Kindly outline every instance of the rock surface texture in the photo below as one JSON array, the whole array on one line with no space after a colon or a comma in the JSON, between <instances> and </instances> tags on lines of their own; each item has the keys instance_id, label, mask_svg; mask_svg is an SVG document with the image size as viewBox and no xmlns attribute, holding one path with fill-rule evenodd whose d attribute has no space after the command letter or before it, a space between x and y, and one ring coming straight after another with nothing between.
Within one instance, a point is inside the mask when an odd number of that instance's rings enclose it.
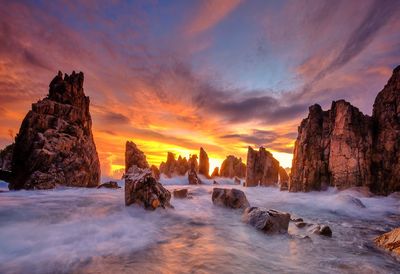
<instances>
[{"instance_id":1,"label":"rock surface texture","mask_svg":"<svg viewBox=\"0 0 400 274\"><path fill-rule=\"evenodd\" d=\"M289 177L286 171L283 167L279 167L279 176L280 190L288 190Z\"/></svg>"},{"instance_id":2,"label":"rock surface texture","mask_svg":"<svg viewBox=\"0 0 400 274\"><path fill-rule=\"evenodd\" d=\"M12 166L13 177L9 185L9 189L49 189L59 185L82 187L94 187L99 184L100 172L100 164L91 129L92 122L89 110L89 98L85 96L83 88L84 76L82 72L63 76L60 71L57 76L50 83L48 96L32 105L32 110L28 112L23 121L16 139L13 155Z\"/></svg>"},{"instance_id":3,"label":"rock surface texture","mask_svg":"<svg viewBox=\"0 0 400 274\"><path fill-rule=\"evenodd\" d=\"M243 191L236 189L232 189L214 188L212 194L212 202L216 205L222 206L235 209L244 209L250 206L246 196Z\"/></svg>"},{"instance_id":4,"label":"rock surface texture","mask_svg":"<svg viewBox=\"0 0 400 274\"><path fill-rule=\"evenodd\" d=\"M260 230L266 233L287 233L289 225L290 217L289 213L282 212L270 209L255 207L248 207L244 212L242 218L243 222L247 223L259 230Z\"/></svg>"},{"instance_id":5,"label":"rock surface texture","mask_svg":"<svg viewBox=\"0 0 400 274\"><path fill-rule=\"evenodd\" d=\"M205 150L201 147L200 149L199 158L199 174L201 174L207 177L207 178L211 177L209 175L209 158Z\"/></svg>"},{"instance_id":6,"label":"rock surface texture","mask_svg":"<svg viewBox=\"0 0 400 274\"><path fill-rule=\"evenodd\" d=\"M220 174L221 177L233 178L235 177L244 178L246 174L246 165L243 163L241 158L238 158L232 155L230 155L226 157L226 158L222 163L221 165Z\"/></svg>"},{"instance_id":7,"label":"rock surface texture","mask_svg":"<svg viewBox=\"0 0 400 274\"><path fill-rule=\"evenodd\" d=\"M9 145L2 150L0 152L0 169L6 171L11 171L12 167L12 159L14 148L14 144L10 144L12 145Z\"/></svg>"},{"instance_id":8,"label":"rock surface texture","mask_svg":"<svg viewBox=\"0 0 400 274\"><path fill-rule=\"evenodd\" d=\"M171 195L169 191L165 188L153 177L152 172L149 168L145 169L141 169L134 165L129 169L125 175L125 205L128 206L132 204L136 204L145 208L149 210L154 210L158 208L158 207L165 208L171 207L170 203Z\"/></svg>"},{"instance_id":9,"label":"rock surface texture","mask_svg":"<svg viewBox=\"0 0 400 274\"><path fill-rule=\"evenodd\" d=\"M355 107L343 100L333 102L330 110L324 112L319 105L310 106L308 118L304 119L298 129L298 135L295 145L289 187L289 191L301 191L322 190L332 186L342 189L353 187L367 187L373 192L379 194L388 194L400 190L400 66L393 71L392 76L384 88L378 95L374 104L372 117L363 114Z\"/></svg>"},{"instance_id":10,"label":"rock surface texture","mask_svg":"<svg viewBox=\"0 0 400 274\"><path fill-rule=\"evenodd\" d=\"M396 228L391 231L384 234L376 238L374 241L376 245L384 249L394 253L395 255L400 256L400 228Z\"/></svg>"},{"instance_id":11,"label":"rock surface texture","mask_svg":"<svg viewBox=\"0 0 400 274\"><path fill-rule=\"evenodd\" d=\"M247 162L246 179L245 186L251 187L260 185L263 186L271 186L277 184L279 180L279 162L273 157L271 153L261 146L258 152L252 148L248 147Z\"/></svg>"}]
</instances>

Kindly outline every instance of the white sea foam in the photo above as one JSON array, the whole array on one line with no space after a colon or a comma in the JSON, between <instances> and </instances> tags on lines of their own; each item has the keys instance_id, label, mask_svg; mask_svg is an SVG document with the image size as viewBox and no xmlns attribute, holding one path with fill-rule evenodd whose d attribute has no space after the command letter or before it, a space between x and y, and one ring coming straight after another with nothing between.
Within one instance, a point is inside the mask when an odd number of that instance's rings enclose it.
<instances>
[{"instance_id":1,"label":"white sea foam","mask_svg":"<svg viewBox=\"0 0 400 274\"><path fill-rule=\"evenodd\" d=\"M246 188L232 184L231 180L216 180L221 184L217 187L240 188L245 192L252 206L261 206L286 211L311 223L322 223L330 225L333 231L332 239L313 235L310 241L292 236L267 236L240 222L240 212L213 206L211 201L212 181L202 178L206 185L198 186L188 186L186 176L169 179L162 177L163 184L170 190L185 187L193 193L193 199L172 200L175 210L160 210L149 212L135 206L124 207L124 190L68 188L44 191L24 191L0 193L0 273L53 273L86 272L90 273L107 272L145 273L164 272L240 272L263 273L267 272L304 273L394 273L399 265L391 256L375 248L371 240L380 233L400 225L400 199L395 197L367 197L355 192L342 192L332 189L325 192L297 193L280 192L277 188L267 187ZM289 232L303 234L291 225ZM3 182L0 189L7 187Z\"/></svg>"}]
</instances>

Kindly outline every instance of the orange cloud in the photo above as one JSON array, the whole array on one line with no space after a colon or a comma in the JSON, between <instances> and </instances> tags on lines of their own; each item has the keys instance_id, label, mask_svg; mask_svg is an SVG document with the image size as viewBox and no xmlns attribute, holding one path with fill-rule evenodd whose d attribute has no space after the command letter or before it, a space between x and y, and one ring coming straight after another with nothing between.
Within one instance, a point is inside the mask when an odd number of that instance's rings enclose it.
<instances>
[{"instance_id":1,"label":"orange cloud","mask_svg":"<svg viewBox=\"0 0 400 274\"><path fill-rule=\"evenodd\" d=\"M241 0L221 0L217 1L201 1L201 4L193 18L188 24L186 28L186 32L188 35L192 35L200 33L205 31L211 28L216 25L234 10L240 4Z\"/></svg>"}]
</instances>

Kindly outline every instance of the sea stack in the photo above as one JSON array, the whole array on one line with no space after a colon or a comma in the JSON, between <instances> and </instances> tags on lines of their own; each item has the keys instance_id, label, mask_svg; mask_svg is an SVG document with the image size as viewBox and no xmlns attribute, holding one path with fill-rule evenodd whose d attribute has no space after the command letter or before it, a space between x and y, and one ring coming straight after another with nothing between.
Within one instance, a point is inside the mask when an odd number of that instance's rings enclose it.
<instances>
[{"instance_id":1,"label":"sea stack","mask_svg":"<svg viewBox=\"0 0 400 274\"><path fill-rule=\"evenodd\" d=\"M273 157L271 153L261 146L258 152L252 148L248 147L247 162L246 179L245 186L249 187L261 185L262 186L269 186L276 185L279 180L279 162Z\"/></svg>"},{"instance_id":2,"label":"sea stack","mask_svg":"<svg viewBox=\"0 0 400 274\"><path fill-rule=\"evenodd\" d=\"M393 70L393 74L384 88L377 96L374 104L372 117L365 115L349 103L343 100L333 102L330 110L323 111L319 105L310 106L308 118L304 119L298 129L298 135L295 145L289 187L289 191L301 191L322 190L330 186L342 189L357 186L364 186L369 188L373 193L386 195L400 190L400 119L400 66Z\"/></svg>"},{"instance_id":3,"label":"sea stack","mask_svg":"<svg viewBox=\"0 0 400 274\"><path fill-rule=\"evenodd\" d=\"M205 150L201 147L200 149L199 160L199 174L201 174L203 175L207 178L209 178L209 158Z\"/></svg>"},{"instance_id":4,"label":"sea stack","mask_svg":"<svg viewBox=\"0 0 400 274\"><path fill-rule=\"evenodd\" d=\"M99 160L91 129L92 122L89 110L90 98L85 96L83 86L84 76L82 72L62 75L60 71L50 83L48 96L32 105L32 110L28 112L23 121L16 139L12 159L12 179L9 185L9 189L50 189L58 185L81 187L95 187L99 184L100 174L100 167Z\"/></svg>"},{"instance_id":5,"label":"sea stack","mask_svg":"<svg viewBox=\"0 0 400 274\"><path fill-rule=\"evenodd\" d=\"M220 174L221 177L233 178L236 177L240 178L244 178L246 174L246 165L243 163L241 158L238 158L232 155L228 155L221 165Z\"/></svg>"}]
</instances>

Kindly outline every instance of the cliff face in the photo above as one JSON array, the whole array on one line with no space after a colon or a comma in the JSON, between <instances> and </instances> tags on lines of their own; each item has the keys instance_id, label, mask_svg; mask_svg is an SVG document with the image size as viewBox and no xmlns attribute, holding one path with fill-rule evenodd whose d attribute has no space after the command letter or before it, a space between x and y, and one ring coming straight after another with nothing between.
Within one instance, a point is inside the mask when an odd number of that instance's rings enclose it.
<instances>
[{"instance_id":1,"label":"cliff face","mask_svg":"<svg viewBox=\"0 0 400 274\"><path fill-rule=\"evenodd\" d=\"M273 157L271 153L261 146L258 152L250 147L248 149L247 160L246 179L245 186L251 187L252 186L258 186L259 184L262 186L269 186L277 184L279 179L279 162Z\"/></svg>"},{"instance_id":2,"label":"cliff face","mask_svg":"<svg viewBox=\"0 0 400 274\"><path fill-rule=\"evenodd\" d=\"M230 155L226 157L226 158L222 163L221 165L220 174L221 177L225 177L232 178L236 177L240 178L244 178L246 174L246 165L243 163L241 158L238 158L232 155Z\"/></svg>"},{"instance_id":3,"label":"cliff face","mask_svg":"<svg viewBox=\"0 0 400 274\"><path fill-rule=\"evenodd\" d=\"M374 183L372 187L372 191L377 193L386 194L400 190L400 66L393 70L393 74L384 88L377 96L373 108L374 128L375 132L374 141L373 165L372 170L374 177Z\"/></svg>"},{"instance_id":4,"label":"cliff face","mask_svg":"<svg viewBox=\"0 0 400 274\"><path fill-rule=\"evenodd\" d=\"M57 76L51 81L48 96L34 104L24 119L16 139L13 156L12 167L13 179L9 185L9 189L46 189L53 188L57 184L70 186L93 187L98 185L100 176L100 165L91 129L92 122L89 110L89 98L85 96L83 88L84 73L74 73L63 76L60 71Z\"/></svg>"},{"instance_id":5,"label":"cliff face","mask_svg":"<svg viewBox=\"0 0 400 274\"><path fill-rule=\"evenodd\" d=\"M375 101L372 118L363 114L355 107L343 100L333 102L330 110L324 112L318 104L310 107L308 117L303 120L298 130L298 135L295 145L289 187L289 191L301 191L322 190L329 186L334 186L342 189L357 186L368 186L374 193L385 194L400 190L400 102L400 66L394 70L393 75L386 86L378 95Z\"/></svg>"}]
</instances>

